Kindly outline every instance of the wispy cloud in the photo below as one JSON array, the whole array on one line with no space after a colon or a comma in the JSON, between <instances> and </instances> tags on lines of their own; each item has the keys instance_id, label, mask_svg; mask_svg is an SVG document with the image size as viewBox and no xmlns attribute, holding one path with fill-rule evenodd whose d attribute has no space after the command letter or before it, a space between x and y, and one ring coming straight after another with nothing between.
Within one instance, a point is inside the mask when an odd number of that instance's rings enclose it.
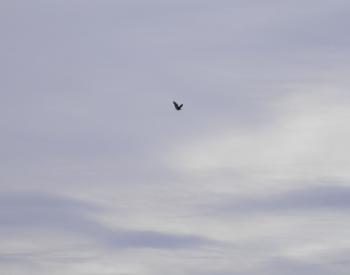
<instances>
[{"instance_id":1,"label":"wispy cloud","mask_svg":"<svg viewBox=\"0 0 350 275\"><path fill-rule=\"evenodd\" d=\"M228 199L227 196L222 196L219 200L218 204L208 208L214 209L221 214L236 214L241 215L265 213L288 212L298 212L305 213L305 211L323 211L327 210L334 211L350 211L350 187L346 186L339 186L323 185L321 186L313 186L301 189L293 189L286 192L267 194L244 198L244 196L233 196Z\"/></svg>"},{"instance_id":2,"label":"wispy cloud","mask_svg":"<svg viewBox=\"0 0 350 275\"><path fill-rule=\"evenodd\" d=\"M83 236L93 241L97 241L100 245L114 249L141 248L180 249L191 248L214 244L215 242L200 236L187 234L167 233L148 230L135 230L131 229L109 228L93 218L93 214L99 209L96 206L69 198L62 197L46 194L34 194L22 193L20 194L3 194L0 200L0 224L3 229L10 228L16 231L26 231L30 230L33 233L46 232L53 232Z\"/></svg>"}]
</instances>

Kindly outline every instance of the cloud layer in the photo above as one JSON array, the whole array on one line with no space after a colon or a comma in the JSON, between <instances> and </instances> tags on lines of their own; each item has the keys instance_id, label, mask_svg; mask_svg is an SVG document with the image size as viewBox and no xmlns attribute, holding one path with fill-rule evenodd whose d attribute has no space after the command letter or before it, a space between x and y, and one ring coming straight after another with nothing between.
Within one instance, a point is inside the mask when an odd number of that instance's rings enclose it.
<instances>
[{"instance_id":1,"label":"cloud layer","mask_svg":"<svg viewBox=\"0 0 350 275\"><path fill-rule=\"evenodd\" d=\"M0 47L0 129L1 133L0 156L0 273L16 275L67 274L87 275L136 274L254 275L305 274L309 275L348 274L350 244L347 240L350 227L348 220L350 190L349 156L350 152L349 65L349 39L346 34L350 4L344 0L308 1L176 1L141 0L123 1L38 0L27 2L17 0L0 2L0 32L2 36ZM183 111L173 112L172 100L185 103Z\"/></svg>"}]
</instances>

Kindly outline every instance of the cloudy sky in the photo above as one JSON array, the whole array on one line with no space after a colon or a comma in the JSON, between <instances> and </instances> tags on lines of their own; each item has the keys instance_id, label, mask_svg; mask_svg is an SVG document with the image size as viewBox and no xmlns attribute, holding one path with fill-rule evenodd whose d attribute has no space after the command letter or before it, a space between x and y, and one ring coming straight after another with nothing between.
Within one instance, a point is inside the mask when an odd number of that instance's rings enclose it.
<instances>
[{"instance_id":1,"label":"cloudy sky","mask_svg":"<svg viewBox=\"0 0 350 275\"><path fill-rule=\"evenodd\" d=\"M0 5L0 134L0 273L15 275L268 275L347 275L350 269L350 93L350 39L347 31L350 21L350 4L348 0L103 0L1 0ZM182 112L176 112L172 106L173 99L185 104Z\"/></svg>"}]
</instances>

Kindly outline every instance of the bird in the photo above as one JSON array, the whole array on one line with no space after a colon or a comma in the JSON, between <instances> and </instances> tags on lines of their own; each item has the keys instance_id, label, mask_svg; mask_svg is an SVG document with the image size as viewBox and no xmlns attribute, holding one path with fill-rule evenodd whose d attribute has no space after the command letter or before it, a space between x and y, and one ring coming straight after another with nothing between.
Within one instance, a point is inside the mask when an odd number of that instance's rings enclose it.
<instances>
[{"instance_id":1,"label":"bird","mask_svg":"<svg viewBox=\"0 0 350 275\"><path fill-rule=\"evenodd\" d=\"M174 106L177 111L178 111L182 110L183 104L179 105L177 102L173 101Z\"/></svg>"}]
</instances>

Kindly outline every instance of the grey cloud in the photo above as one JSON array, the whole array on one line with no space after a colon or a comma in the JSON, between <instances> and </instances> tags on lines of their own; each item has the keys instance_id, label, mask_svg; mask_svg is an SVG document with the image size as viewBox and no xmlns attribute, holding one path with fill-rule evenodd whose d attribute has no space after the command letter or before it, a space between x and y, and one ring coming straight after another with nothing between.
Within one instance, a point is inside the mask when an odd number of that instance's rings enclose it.
<instances>
[{"instance_id":1,"label":"grey cloud","mask_svg":"<svg viewBox=\"0 0 350 275\"><path fill-rule=\"evenodd\" d=\"M305 261L287 258L275 257L262 262L258 267L254 267L248 268L247 267L248 271L231 271L227 270L213 269L210 271L199 271L191 273L197 275L258 275L278 275L282 274L287 275L327 275L329 274L346 275L347 271L348 265L343 265L332 263L327 260L323 262L315 261L316 262L309 261Z\"/></svg>"},{"instance_id":2,"label":"grey cloud","mask_svg":"<svg viewBox=\"0 0 350 275\"><path fill-rule=\"evenodd\" d=\"M339 11L344 11L348 5L342 1L309 2L304 4L286 2L281 5L275 1L242 3L219 0L219 5L209 1L135 1L131 3L106 1L84 1L83 5L78 1L32 1L28 3L21 1L3 1L1 10L2 14L0 27L5 38L0 46L0 53L5 61L0 68L4 80L0 84L3 97L0 110L2 138L9 145L2 148L6 159L26 158L33 162L38 154L46 159L57 157L66 158L78 156L85 159L118 155L129 156L145 149L144 142L154 150L165 140L174 140L181 137L170 127L178 121L168 114L167 102L175 96L186 99L187 123L182 123L182 128L188 132L206 132L216 124L216 120L229 120L244 124L260 124L268 115L264 98L281 91L278 82L289 81L291 76L296 80L304 79L306 72L302 67L329 59L323 48L320 53L315 55L318 44L309 45L304 41L315 40L311 34L331 33L334 45L345 46L340 39L346 37L340 27L346 23L345 16L341 15L342 23L337 21ZM312 21L315 15L318 19L305 30L305 19ZM338 60L344 64L345 56L340 53ZM297 44L298 54L289 55ZM294 67L296 57L300 59L300 66ZM152 127L152 135L147 134L151 123ZM304 20L296 22L295 15ZM334 63L334 53L329 60ZM324 24L330 29L325 32ZM142 139L137 138L142 131ZM289 39L281 39L282 35Z\"/></svg>"},{"instance_id":3,"label":"grey cloud","mask_svg":"<svg viewBox=\"0 0 350 275\"><path fill-rule=\"evenodd\" d=\"M282 273L286 275L291 275L298 274L302 275L319 274L328 274L333 271L334 271L336 267L325 264L299 261L295 260L281 259L277 259L271 262L262 268L262 274L269 274L273 273L278 274ZM343 272L338 274L344 274Z\"/></svg>"},{"instance_id":4,"label":"grey cloud","mask_svg":"<svg viewBox=\"0 0 350 275\"><path fill-rule=\"evenodd\" d=\"M31 255L19 253L18 254L12 253L14 254L0 254L0 264L4 265L5 264L29 264L31 263L30 259Z\"/></svg>"},{"instance_id":5,"label":"grey cloud","mask_svg":"<svg viewBox=\"0 0 350 275\"><path fill-rule=\"evenodd\" d=\"M0 176L0 231L11 247L22 241L15 238L19 233L57 235L70 237L79 236L108 250L161 248L173 252L178 248L201 249L216 242L199 236L155 231L130 226L127 221L115 227L103 224L96 217L104 210L90 203L52 194L7 193L8 190L37 190L53 192L59 190L73 197L82 193L100 200L113 200L113 192L128 193L131 198L145 204L145 214L155 216L143 218L148 222L160 213L150 205L167 205L161 212L176 209L168 215L181 222L183 213L191 212L191 196L183 186L195 186L192 176L168 167L162 158L188 139L206 139L212 135L251 127L258 131L268 128L281 116L271 105L281 98L295 92L294 86L326 87L337 97L338 89L346 91L338 99L348 101L349 37L347 33L350 5L348 0L265 1L199 0L50 0L2 0L0 4L0 97L0 161L2 169ZM270 196L221 198L215 205L201 207L200 212L208 211L210 215L187 221L191 229L206 225L219 233L233 225L224 219L211 219L222 214L244 215L296 211L302 215L307 211L349 211L350 192L347 187L329 186L308 188ZM304 274L322 274L322 270L305 264L277 259L259 270L253 268L251 274ZM138 188L137 183L153 190L184 195L181 200L160 201L161 196L150 196ZM40 268L31 274L62 274L89 274L94 271L75 270L73 264L65 271L50 265L41 273ZM18 261L18 274L29 274L18 258L31 258L23 254L9 255L0 250L4 262ZM149 267L142 274L157 274L157 268L152 268L154 262L169 263L153 254L140 265ZM210 195L198 184L195 201L207 201ZM185 103L183 112L174 114L171 104L173 98ZM266 252L272 248L258 232L243 236L244 241L251 236L266 244ZM186 268L187 262L176 254L174 260L179 269ZM232 182L233 176L220 174L220 178L213 177L213 181ZM134 268L137 251L131 251L128 266ZM105 274L130 273L113 266ZM102 257L100 251L92 249L94 258ZM210 253L202 268L212 264ZM78 243L71 256L80 256ZM133 209L132 202L125 201L125 209ZM104 263L96 261L96 265L103 270ZM119 253L110 253L119 255L111 262L120 262ZM0 263L0 273L13 274L4 270ZM337 274L334 267L326 274ZM164 226L168 229L170 221L165 219ZM180 211L176 206L186 200ZM39 255L36 259L38 263L44 262ZM253 259L257 251L251 251ZM230 270L223 274L235 274Z\"/></svg>"},{"instance_id":6,"label":"grey cloud","mask_svg":"<svg viewBox=\"0 0 350 275\"><path fill-rule=\"evenodd\" d=\"M343 272L335 265L330 264L326 262L320 263L322 262L310 262L306 261L289 259L281 258L272 259L266 263L257 271L252 273L266 275L272 274L299 275L325 275L336 272L335 274L346 274L343 270ZM250 273L247 272L241 275Z\"/></svg>"},{"instance_id":7,"label":"grey cloud","mask_svg":"<svg viewBox=\"0 0 350 275\"><path fill-rule=\"evenodd\" d=\"M11 229L15 232L26 230L26 231L36 232L36 230L45 230L51 232L60 232L66 234L79 235L98 242L100 245L114 249L141 248L179 249L193 248L213 244L216 242L199 236L173 233L165 233L149 230L110 229L92 218L92 214L102 210L92 205L67 198L45 194L3 194L0 199L0 220L1 230Z\"/></svg>"},{"instance_id":8,"label":"grey cloud","mask_svg":"<svg viewBox=\"0 0 350 275\"><path fill-rule=\"evenodd\" d=\"M171 234L157 232L151 231L120 231L118 232L111 232L107 240L109 244L113 247L120 248L138 248L142 247L147 248L179 249L188 248L195 248L216 243L212 241L193 235Z\"/></svg>"},{"instance_id":9,"label":"grey cloud","mask_svg":"<svg viewBox=\"0 0 350 275\"><path fill-rule=\"evenodd\" d=\"M350 210L350 187L344 186L331 186L316 186L303 189L299 189L277 194L256 196L256 197L243 198L241 197L221 198L222 201L216 206L214 206L215 211L236 214L250 214L265 212L303 211L314 210L321 211L325 210L346 211Z\"/></svg>"}]
</instances>

